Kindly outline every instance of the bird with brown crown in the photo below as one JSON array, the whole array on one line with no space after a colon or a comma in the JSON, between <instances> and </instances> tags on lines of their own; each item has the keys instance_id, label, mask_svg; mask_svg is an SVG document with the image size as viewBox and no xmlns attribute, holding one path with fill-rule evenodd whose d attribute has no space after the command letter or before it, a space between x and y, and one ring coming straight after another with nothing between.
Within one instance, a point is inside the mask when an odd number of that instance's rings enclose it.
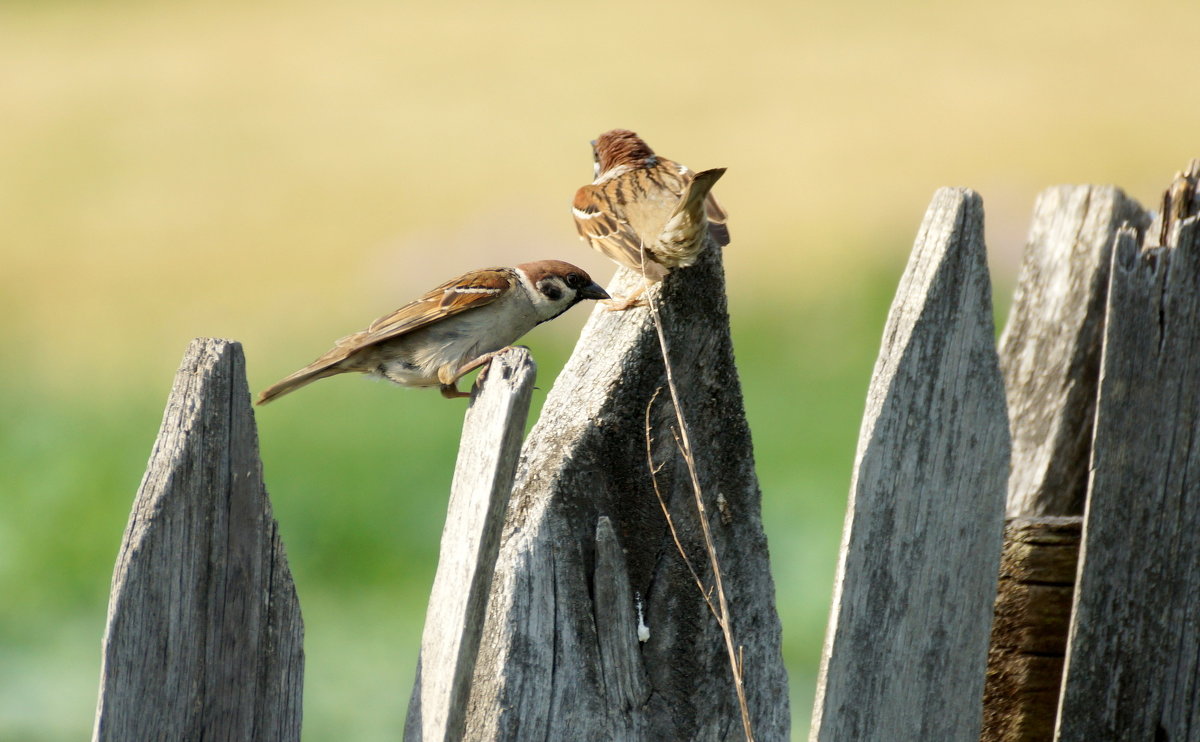
<instances>
[{"instance_id":1,"label":"bird with brown crown","mask_svg":"<svg viewBox=\"0 0 1200 742\"><path fill-rule=\"evenodd\" d=\"M575 224L582 239L617 263L638 272L649 282L659 282L671 269L693 265L711 237L719 247L729 244L726 214L710 191L726 170L722 167L694 173L685 166L657 155L638 135L629 130L615 129L602 134L593 144L595 180L577 190L573 204ZM644 283L634 294L609 306L614 310L623 310L639 304L638 298L646 287Z\"/></svg>"},{"instance_id":2,"label":"bird with brown crown","mask_svg":"<svg viewBox=\"0 0 1200 742\"><path fill-rule=\"evenodd\" d=\"M373 322L367 329L338 340L333 348L315 361L262 392L256 404L263 404L322 378L348 372L366 373L408 387L439 387L444 398L471 396L458 390L456 384L461 377L484 364L538 324L553 319L584 299L609 299L608 294L581 269L559 260L546 260L504 268L492 268L469 272L433 289L420 298Z\"/></svg>"}]
</instances>

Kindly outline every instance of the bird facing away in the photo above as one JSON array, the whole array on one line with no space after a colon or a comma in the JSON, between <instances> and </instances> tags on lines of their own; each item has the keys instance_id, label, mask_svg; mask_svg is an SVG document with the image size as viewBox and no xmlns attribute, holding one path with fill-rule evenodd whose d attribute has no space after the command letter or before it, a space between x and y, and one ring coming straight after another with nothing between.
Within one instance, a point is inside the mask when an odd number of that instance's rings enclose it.
<instances>
[{"instance_id":1,"label":"bird facing away","mask_svg":"<svg viewBox=\"0 0 1200 742\"><path fill-rule=\"evenodd\" d=\"M719 168L694 173L685 166L659 156L632 131L617 129L603 133L593 144L595 180L577 190L573 204L575 224L582 239L617 263L639 272L652 282L660 281L671 268L691 266L705 247L709 234L721 247L729 243L726 214L709 191L726 170ZM624 301L631 307L636 295Z\"/></svg>"},{"instance_id":2,"label":"bird facing away","mask_svg":"<svg viewBox=\"0 0 1200 742\"><path fill-rule=\"evenodd\" d=\"M408 387L439 387L444 398L470 396L458 390L455 382L468 372L484 364L538 324L553 319L584 299L607 299L609 295L580 268L559 260L544 260L506 268L491 268L470 272L434 288L422 297L373 322L367 329L338 340L334 347L315 361L262 392L256 404L261 405L321 378L351 372L371 374Z\"/></svg>"}]
</instances>

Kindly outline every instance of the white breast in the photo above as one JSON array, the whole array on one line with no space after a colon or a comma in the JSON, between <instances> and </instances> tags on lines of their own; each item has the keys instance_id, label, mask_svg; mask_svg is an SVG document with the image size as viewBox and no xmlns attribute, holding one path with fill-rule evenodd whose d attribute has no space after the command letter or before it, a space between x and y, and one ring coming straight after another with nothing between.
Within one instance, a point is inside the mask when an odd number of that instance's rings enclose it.
<instances>
[{"instance_id":1,"label":"white breast","mask_svg":"<svg viewBox=\"0 0 1200 742\"><path fill-rule=\"evenodd\" d=\"M524 291L512 291L492 304L444 319L427 328L409 334L387 344L396 357L384 362L383 376L396 383L407 386L440 386L438 371L444 368L454 371L482 355L507 347L539 323L540 319Z\"/></svg>"}]
</instances>

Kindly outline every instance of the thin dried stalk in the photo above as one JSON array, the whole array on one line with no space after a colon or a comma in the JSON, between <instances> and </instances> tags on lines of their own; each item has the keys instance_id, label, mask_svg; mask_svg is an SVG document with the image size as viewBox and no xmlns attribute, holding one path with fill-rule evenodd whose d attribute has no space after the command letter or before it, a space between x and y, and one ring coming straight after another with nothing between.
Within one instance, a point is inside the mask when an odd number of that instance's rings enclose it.
<instances>
[{"instance_id":1,"label":"thin dried stalk","mask_svg":"<svg viewBox=\"0 0 1200 742\"><path fill-rule=\"evenodd\" d=\"M661 391L661 387L655 391L646 407L645 420L645 436L647 457L653 488L669 528L670 533L677 549L689 571L708 607L716 619L720 622L720 615L715 604L711 600L711 591L707 589L696 571L679 538L670 512L658 484L657 474L661 469L661 465L656 466L652 455L652 434L650 420L650 415L653 404Z\"/></svg>"},{"instance_id":2,"label":"thin dried stalk","mask_svg":"<svg viewBox=\"0 0 1200 742\"><path fill-rule=\"evenodd\" d=\"M682 413L660 314L651 292L646 292L646 297L659 342L668 386L678 427L672 430L676 443L687 465L706 549L714 575L719 610L714 610L710 597L688 559L679 540L668 512L667 519L675 543L697 583L706 602L713 612L722 631L737 695L745 739L749 742L754 740L743 680L743 668L739 658L741 647L735 648L727 601L723 585L723 579L702 496L702 492L687 426ZM658 488L652 456L649 463L656 493L665 513L667 509ZM649 456L649 406L647 412L647 443Z\"/></svg>"}]
</instances>

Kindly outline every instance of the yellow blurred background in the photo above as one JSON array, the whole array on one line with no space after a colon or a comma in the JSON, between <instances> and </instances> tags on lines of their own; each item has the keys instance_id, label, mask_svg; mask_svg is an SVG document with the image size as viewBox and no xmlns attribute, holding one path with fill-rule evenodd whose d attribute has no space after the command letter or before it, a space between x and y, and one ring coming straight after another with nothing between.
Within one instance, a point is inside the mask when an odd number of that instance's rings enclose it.
<instances>
[{"instance_id":1,"label":"yellow blurred background","mask_svg":"<svg viewBox=\"0 0 1200 742\"><path fill-rule=\"evenodd\" d=\"M568 212L574 189L591 179L590 139L609 127L633 128L662 154L697 168L729 167L716 191L729 212L733 244L726 252L735 338L755 441L792 690L796 737L804 737L862 401L888 302L926 204L938 185L966 185L983 194L1001 320L1035 194L1057 183L1116 183L1151 208L1171 175L1200 153L1200 101L1192 80L1200 4L1086 2L736 3L408 3L379 0L174 3L31 0L0 3L0 475L0 740L78 740L91 726L109 577L121 534L180 354L194 335L242 340L255 391L312 359L334 340L464 269L550 257L573 261L606 281L612 266L578 242ZM400 734L463 404L341 377L259 412L266 476L296 576L307 625L306 739L392 740ZM585 316L579 309L527 337L548 388Z\"/></svg>"}]
</instances>

